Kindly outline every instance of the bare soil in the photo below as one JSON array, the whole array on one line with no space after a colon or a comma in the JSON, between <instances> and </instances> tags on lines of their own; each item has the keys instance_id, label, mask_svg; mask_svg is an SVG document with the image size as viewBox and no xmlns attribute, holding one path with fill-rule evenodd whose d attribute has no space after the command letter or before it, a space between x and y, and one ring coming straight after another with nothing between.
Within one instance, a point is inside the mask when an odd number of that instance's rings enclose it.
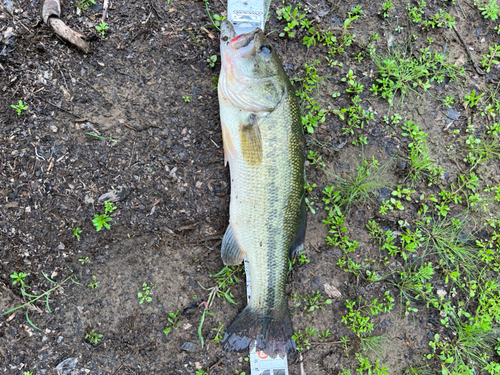
<instances>
[{"instance_id":1,"label":"bare soil","mask_svg":"<svg viewBox=\"0 0 500 375\"><path fill-rule=\"evenodd\" d=\"M19 374L30 369L35 375L56 374L55 366L69 358L79 359L70 374L194 374L196 370L210 368L210 374L251 373L245 353L224 353L213 339L219 321L226 328L245 305L246 290L243 280L231 287L237 306L217 298L201 330L207 344L202 348L197 332L208 290L215 283L211 276L223 268L219 250L228 219L229 195L229 169L224 165L217 96L212 77L218 77L220 62L210 68L205 59L219 53L218 32L211 24L202 0L112 1L105 36L95 30L103 12L101 0L82 15L76 15L76 1L63 0L62 20L88 37L92 53L85 55L53 34L40 18L41 0L14 0L13 16L0 6L0 34L12 26L14 35L0 45L0 314L27 301L9 275L24 271L29 292L36 295L53 287L42 273L59 283L72 274L81 285L69 281L50 294L51 313L42 299L29 310L29 319L40 331L28 324L24 308L0 317L0 374ZM338 341L343 335L353 338L352 355L359 345L340 318L346 313L345 299L374 299L389 289L394 297L399 292L384 283L372 284L337 267L341 251L326 244L327 229L322 223L321 192L329 183L328 170L349 175L355 168L355 161L374 154L380 162L390 162L390 181L395 184L402 181L397 159L406 155L407 141L381 121L389 105L365 91L366 105L376 112L375 121L355 134L368 136L368 147L351 146L353 136L342 136L343 121L330 114L312 137L329 146L320 151L327 169L307 167L307 180L316 184L316 215L309 213L305 255L311 260L291 273L286 291L314 294L318 289L325 296L325 283L337 287L343 296L309 317L300 307L292 307L295 330L313 327L318 331L329 329L332 334L326 343L315 342L301 357L306 374L334 374L357 365L354 355L347 357ZM375 317L375 334L385 333L389 339L380 358L391 374L400 374L408 364L417 363L428 350L428 341L436 320L423 304L411 319L403 318L399 309ZM453 173L445 178L455 180L461 158L450 159L445 146L459 142L442 131L449 121L436 98L442 96L440 90L460 92L461 87L443 85L405 106L402 115L417 122L430 136L431 147L442 166ZM339 80L352 68L367 88L376 80L374 62L353 60L360 48L355 45L340 57L344 68L319 67L319 74L326 76L321 101L339 110L348 101L331 99L332 92L344 92L347 85ZM285 24L274 16L281 3L273 2L267 29L290 77L303 77L303 63L324 56L322 49L305 49L300 33L294 40L278 37ZM477 57L487 52L488 45L498 38L491 23L483 20L478 12L462 3L450 10L457 19L457 27ZM360 2L365 12L351 30L360 40L377 31L382 37L378 47L387 48L387 38L397 24L406 25L405 7L399 7L390 25L378 15L382 2ZM379 202L353 208L348 220L349 234L362 245L357 252L360 263L379 253L366 234L366 221L376 216ZM471 87L499 80L499 72L494 68L485 76L477 76L451 29L432 31L436 48L448 48L451 60L461 58ZM308 18L323 25L334 25L342 21L355 3L311 0ZM91 220L104 212L102 194L117 191L110 230L96 231ZM179 327L167 336L162 331L169 323L167 314L180 311ZM144 282L154 285L151 302L138 303ZM493 185L500 182L497 162L485 172ZM290 374L301 374L299 356L289 359ZM460 115L453 126L466 128L465 108L455 105ZM93 329L103 337L97 346L84 337ZM225 14L224 2L210 2L211 13ZM11 106L20 100L30 108L21 116ZM415 29L419 44L426 42L427 34ZM196 345L193 351L180 350L185 342ZM71 232L81 227L80 242ZM96 288L89 287L94 275L99 284ZM443 5L429 1L432 9ZM100 139L87 133L113 138ZM216 37L212 40L202 25Z\"/></svg>"}]
</instances>

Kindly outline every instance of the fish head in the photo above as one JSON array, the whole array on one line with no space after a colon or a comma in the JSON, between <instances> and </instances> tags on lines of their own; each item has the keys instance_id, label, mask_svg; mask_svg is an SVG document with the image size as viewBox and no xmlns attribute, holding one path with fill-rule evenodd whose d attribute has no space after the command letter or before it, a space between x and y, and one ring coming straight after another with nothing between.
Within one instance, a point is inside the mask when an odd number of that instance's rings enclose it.
<instances>
[{"instance_id":1,"label":"fish head","mask_svg":"<svg viewBox=\"0 0 500 375\"><path fill-rule=\"evenodd\" d=\"M219 93L234 106L240 109L254 112L271 111L280 103L287 90L287 84L288 80L283 70L281 61L263 31L258 28L248 33L236 35L232 24L226 20L221 25L221 55L222 67L219 82Z\"/></svg>"}]
</instances>

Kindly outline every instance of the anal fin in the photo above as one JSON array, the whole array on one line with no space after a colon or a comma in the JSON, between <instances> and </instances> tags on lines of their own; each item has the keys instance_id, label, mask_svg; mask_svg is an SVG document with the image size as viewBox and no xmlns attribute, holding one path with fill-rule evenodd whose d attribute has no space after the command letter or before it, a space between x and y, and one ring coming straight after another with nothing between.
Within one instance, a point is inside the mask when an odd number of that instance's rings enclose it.
<instances>
[{"instance_id":1,"label":"anal fin","mask_svg":"<svg viewBox=\"0 0 500 375\"><path fill-rule=\"evenodd\" d=\"M301 213L299 227L296 235L290 247L289 252L289 258L291 259L295 256L302 250L304 249L304 242L307 223L307 210L305 202L305 197L303 196L301 200Z\"/></svg>"},{"instance_id":2,"label":"anal fin","mask_svg":"<svg viewBox=\"0 0 500 375\"><path fill-rule=\"evenodd\" d=\"M230 223L225 233L222 241L221 252L222 259L225 265L231 266L240 264L243 260L245 253L239 246L233 232Z\"/></svg>"}]
</instances>

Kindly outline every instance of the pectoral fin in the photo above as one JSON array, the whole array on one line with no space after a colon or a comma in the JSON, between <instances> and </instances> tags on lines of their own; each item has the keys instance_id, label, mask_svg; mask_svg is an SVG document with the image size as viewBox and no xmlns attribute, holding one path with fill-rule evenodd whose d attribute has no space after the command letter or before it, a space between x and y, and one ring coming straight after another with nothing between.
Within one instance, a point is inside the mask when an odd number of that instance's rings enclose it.
<instances>
[{"instance_id":1,"label":"pectoral fin","mask_svg":"<svg viewBox=\"0 0 500 375\"><path fill-rule=\"evenodd\" d=\"M221 249L221 253L222 259L225 265L237 265L242 262L245 255L244 251L240 248L235 237L230 224L227 228L223 238Z\"/></svg>"},{"instance_id":2,"label":"pectoral fin","mask_svg":"<svg viewBox=\"0 0 500 375\"><path fill-rule=\"evenodd\" d=\"M224 165L226 166L230 158L235 158L236 156L236 152L233 144L231 138L229 131L223 122L221 125L222 131L223 140L224 156Z\"/></svg>"},{"instance_id":3,"label":"pectoral fin","mask_svg":"<svg viewBox=\"0 0 500 375\"><path fill-rule=\"evenodd\" d=\"M240 131L241 147L243 158L249 165L259 165L262 160L262 144L260 131L259 127L257 123L257 118L255 114L251 114L247 123L240 126Z\"/></svg>"}]
</instances>

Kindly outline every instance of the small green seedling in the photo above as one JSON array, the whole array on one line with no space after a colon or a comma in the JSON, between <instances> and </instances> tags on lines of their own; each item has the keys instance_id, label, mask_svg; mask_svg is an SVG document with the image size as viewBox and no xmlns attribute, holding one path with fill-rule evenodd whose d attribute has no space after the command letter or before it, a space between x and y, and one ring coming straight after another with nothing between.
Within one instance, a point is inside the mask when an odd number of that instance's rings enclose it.
<instances>
[{"instance_id":1,"label":"small green seedling","mask_svg":"<svg viewBox=\"0 0 500 375\"><path fill-rule=\"evenodd\" d=\"M383 11L379 12L378 14L385 18L389 17L389 11L394 10L395 8L391 1L389 0L382 4Z\"/></svg>"},{"instance_id":2,"label":"small green seedling","mask_svg":"<svg viewBox=\"0 0 500 375\"><path fill-rule=\"evenodd\" d=\"M84 13L89 8L91 4L96 4L96 1L94 0L80 0L78 4L76 6Z\"/></svg>"},{"instance_id":3,"label":"small green seedling","mask_svg":"<svg viewBox=\"0 0 500 375\"><path fill-rule=\"evenodd\" d=\"M28 106L23 105L23 104L22 100L19 100L19 103L16 105L12 104L11 107L17 110L17 112L18 116L22 114L22 111L24 111L28 109Z\"/></svg>"},{"instance_id":4,"label":"small green seedling","mask_svg":"<svg viewBox=\"0 0 500 375\"><path fill-rule=\"evenodd\" d=\"M31 371L25 371L24 370L23 375L31 375L34 373Z\"/></svg>"},{"instance_id":5,"label":"small green seedling","mask_svg":"<svg viewBox=\"0 0 500 375\"><path fill-rule=\"evenodd\" d=\"M500 59L500 46L496 44L494 45L496 46L490 46L489 49L489 53L485 55L483 55L483 59L481 63L483 67L484 68L485 68L487 73L489 73L491 68L491 64L497 65L500 64L499 57Z\"/></svg>"},{"instance_id":6,"label":"small green seedling","mask_svg":"<svg viewBox=\"0 0 500 375\"><path fill-rule=\"evenodd\" d=\"M325 163L321 161L322 156L317 156L318 153L319 152L310 150L308 156L307 154L307 159L309 159L309 163L310 165L314 165L316 168L321 167L325 167Z\"/></svg>"},{"instance_id":7,"label":"small green seedling","mask_svg":"<svg viewBox=\"0 0 500 375\"><path fill-rule=\"evenodd\" d=\"M103 336L104 335L96 333L94 329L91 329L93 330L89 333L85 334L85 339L89 340L90 343L94 345L97 345L101 340Z\"/></svg>"},{"instance_id":8,"label":"small green seedling","mask_svg":"<svg viewBox=\"0 0 500 375\"><path fill-rule=\"evenodd\" d=\"M183 95L182 97L185 102L188 103L191 101L191 97L189 96L185 96Z\"/></svg>"},{"instance_id":9,"label":"small green seedling","mask_svg":"<svg viewBox=\"0 0 500 375\"><path fill-rule=\"evenodd\" d=\"M86 263L90 263L89 257L85 257L85 258L78 259L78 260L83 266Z\"/></svg>"},{"instance_id":10,"label":"small green seedling","mask_svg":"<svg viewBox=\"0 0 500 375\"><path fill-rule=\"evenodd\" d=\"M167 319L170 324L170 325L165 327L163 331L166 336L168 336L173 330L178 328L178 322L180 318L180 314L178 309L175 313L169 313L169 317Z\"/></svg>"},{"instance_id":11,"label":"small green seedling","mask_svg":"<svg viewBox=\"0 0 500 375\"><path fill-rule=\"evenodd\" d=\"M15 285L19 282L20 287L23 288L25 287L24 278L28 275L20 271L19 273L14 272L14 273L10 275L10 278L16 279L12 282L14 286Z\"/></svg>"},{"instance_id":12,"label":"small green seedling","mask_svg":"<svg viewBox=\"0 0 500 375\"><path fill-rule=\"evenodd\" d=\"M78 227L74 228L73 228L72 232L74 237L76 237L77 241L80 241L80 234L82 233L82 229Z\"/></svg>"},{"instance_id":13,"label":"small green seedling","mask_svg":"<svg viewBox=\"0 0 500 375\"><path fill-rule=\"evenodd\" d=\"M107 215L109 214L107 213L112 213L117 207L112 204L114 203L110 202L104 202L105 204L105 213L100 215L95 214L95 218L92 220L93 224L96 228L96 231L99 231L104 227L109 230L111 226L107 223L113 219Z\"/></svg>"},{"instance_id":14,"label":"small green seedling","mask_svg":"<svg viewBox=\"0 0 500 375\"><path fill-rule=\"evenodd\" d=\"M120 142L120 141L111 137L106 137L95 134L90 132L86 132L85 134L95 137L102 140L109 140L115 142Z\"/></svg>"},{"instance_id":15,"label":"small green seedling","mask_svg":"<svg viewBox=\"0 0 500 375\"><path fill-rule=\"evenodd\" d=\"M142 284L142 288L143 292L138 292L139 304L141 304L145 301L147 302L151 302L152 300L153 299L149 296L151 292L151 289L155 287L156 285L157 284L149 285L145 282Z\"/></svg>"},{"instance_id":16,"label":"small green seedling","mask_svg":"<svg viewBox=\"0 0 500 375\"><path fill-rule=\"evenodd\" d=\"M88 286L92 289L94 289L98 287L100 282L98 281L97 280L96 276L94 275L92 276L93 282L89 283Z\"/></svg>"},{"instance_id":17,"label":"small green seedling","mask_svg":"<svg viewBox=\"0 0 500 375\"><path fill-rule=\"evenodd\" d=\"M213 55L211 56L206 60L209 66L213 68L214 66L215 68L215 64L217 60L217 55Z\"/></svg>"},{"instance_id":18,"label":"small green seedling","mask_svg":"<svg viewBox=\"0 0 500 375\"><path fill-rule=\"evenodd\" d=\"M95 26L95 27L97 30L97 31L101 32L102 35L105 35L105 31L110 28L109 27L105 22L101 22L100 25Z\"/></svg>"},{"instance_id":19,"label":"small green seedling","mask_svg":"<svg viewBox=\"0 0 500 375\"><path fill-rule=\"evenodd\" d=\"M226 18L225 16L221 16L217 14L214 14L214 21L213 25L217 28L219 28L221 22L225 20Z\"/></svg>"},{"instance_id":20,"label":"small green seedling","mask_svg":"<svg viewBox=\"0 0 500 375\"><path fill-rule=\"evenodd\" d=\"M215 336L211 341L218 343L219 343L222 341L224 334L223 328L224 328L221 322L218 322L218 327L214 328L211 330L216 332L216 334Z\"/></svg>"}]
</instances>

